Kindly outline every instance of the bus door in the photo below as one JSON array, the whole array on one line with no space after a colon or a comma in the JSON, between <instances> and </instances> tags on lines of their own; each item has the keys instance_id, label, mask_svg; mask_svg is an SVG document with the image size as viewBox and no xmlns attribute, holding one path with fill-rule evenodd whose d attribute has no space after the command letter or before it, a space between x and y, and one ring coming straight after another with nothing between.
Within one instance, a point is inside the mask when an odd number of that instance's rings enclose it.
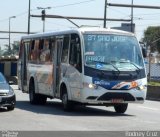
<instances>
[{"instance_id":1,"label":"bus door","mask_svg":"<svg viewBox=\"0 0 160 137\"><path fill-rule=\"evenodd\" d=\"M23 91L27 91L27 64L26 66L27 60L27 54L28 46L29 42L24 42L26 43L21 43L20 50L20 55L19 53L20 56L18 64L18 74L20 79L19 82L19 88Z\"/></svg>"},{"instance_id":2,"label":"bus door","mask_svg":"<svg viewBox=\"0 0 160 137\"><path fill-rule=\"evenodd\" d=\"M56 40L56 45L55 52L56 50L55 54L56 58L55 56L55 68L54 66L55 70L54 72L55 76L54 78L55 84L55 95L57 96L59 93L58 94L59 88L60 79L61 75L60 76L61 72L61 67L60 69L61 61L62 48L63 42L63 37L57 37Z\"/></svg>"},{"instance_id":3,"label":"bus door","mask_svg":"<svg viewBox=\"0 0 160 137\"><path fill-rule=\"evenodd\" d=\"M78 35L76 34L71 34L70 50L69 55L69 64L70 64L68 69L67 70L68 79L70 84L71 97L76 101L79 101L81 97L80 94L80 93L82 86L82 74L81 76L82 70L82 61L81 46L80 39Z\"/></svg>"}]
</instances>

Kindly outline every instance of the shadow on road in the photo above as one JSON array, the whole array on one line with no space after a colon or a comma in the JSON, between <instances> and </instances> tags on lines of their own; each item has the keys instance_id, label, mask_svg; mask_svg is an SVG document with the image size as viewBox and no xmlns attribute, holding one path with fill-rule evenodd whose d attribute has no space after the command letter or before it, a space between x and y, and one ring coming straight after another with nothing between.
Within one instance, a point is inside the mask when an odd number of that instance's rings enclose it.
<instances>
[{"instance_id":1,"label":"shadow on road","mask_svg":"<svg viewBox=\"0 0 160 137\"><path fill-rule=\"evenodd\" d=\"M97 108L87 107L78 106L74 109L75 110L71 112L67 112L63 111L63 108L61 103L59 102L48 101L46 104L47 105L32 105L28 102L30 101L17 101L16 106L16 108L32 112L36 113L45 114L61 115L64 116L109 116L113 117L116 116L114 117L121 116L133 116L135 115L123 114L119 114L114 112L101 109Z\"/></svg>"},{"instance_id":2,"label":"shadow on road","mask_svg":"<svg viewBox=\"0 0 160 137\"><path fill-rule=\"evenodd\" d=\"M4 112L8 112L9 111L5 108L0 108L0 113Z\"/></svg>"}]
</instances>

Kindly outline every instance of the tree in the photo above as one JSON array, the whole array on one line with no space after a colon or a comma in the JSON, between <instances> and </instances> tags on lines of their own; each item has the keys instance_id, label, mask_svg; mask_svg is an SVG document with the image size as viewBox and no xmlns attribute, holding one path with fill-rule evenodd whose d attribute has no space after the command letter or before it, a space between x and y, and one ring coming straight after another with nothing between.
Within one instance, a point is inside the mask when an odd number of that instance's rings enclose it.
<instances>
[{"instance_id":1,"label":"tree","mask_svg":"<svg viewBox=\"0 0 160 137\"><path fill-rule=\"evenodd\" d=\"M15 41L12 45L12 54L14 55L18 55L19 51L20 42L19 41Z\"/></svg>"},{"instance_id":2,"label":"tree","mask_svg":"<svg viewBox=\"0 0 160 137\"><path fill-rule=\"evenodd\" d=\"M143 42L146 43L147 46L151 46L151 50L150 48L151 52L153 52L158 51L160 54L160 40L158 40L157 42L156 40L160 38L160 26L152 27L151 26L147 28L148 29L144 31L144 35ZM152 43L153 41L156 41L156 42Z\"/></svg>"},{"instance_id":3,"label":"tree","mask_svg":"<svg viewBox=\"0 0 160 137\"><path fill-rule=\"evenodd\" d=\"M5 47L4 50L3 55L6 56L11 55L11 51L9 47L10 46L6 44L6 45L3 46Z\"/></svg>"},{"instance_id":4,"label":"tree","mask_svg":"<svg viewBox=\"0 0 160 137\"><path fill-rule=\"evenodd\" d=\"M7 45L4 45L5 47L3 55L5 56L18 55L20 42L16 41L11 45L11 50L9 46L10 45L5 44Z\"/></svg>"}]
</instances>

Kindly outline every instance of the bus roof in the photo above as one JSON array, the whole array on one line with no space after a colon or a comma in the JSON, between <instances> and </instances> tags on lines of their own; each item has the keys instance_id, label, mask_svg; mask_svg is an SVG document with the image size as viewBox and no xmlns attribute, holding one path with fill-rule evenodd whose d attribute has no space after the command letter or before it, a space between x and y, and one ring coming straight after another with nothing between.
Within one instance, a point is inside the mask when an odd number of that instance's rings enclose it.
<instances>
[{"instance_id":1,"label":"bus roof","mask_svg":"<svg viewBox=\"0 0 160 137\"><path fill-rule=\"evenodd\" d=\"M34 38L45 37L56 35L68 34L73 33L88 33L92 32L93 33L108 34L119 34L123 35L134 36L134 34L126 31L119 30L107 28L93 27L84 27L80 28L73 28L61 30L54 31L50 32L40 33L32 34L25 36L22 37L22 39L29 39L33 38L34 40Z\"/></svg>"}]
</instances>

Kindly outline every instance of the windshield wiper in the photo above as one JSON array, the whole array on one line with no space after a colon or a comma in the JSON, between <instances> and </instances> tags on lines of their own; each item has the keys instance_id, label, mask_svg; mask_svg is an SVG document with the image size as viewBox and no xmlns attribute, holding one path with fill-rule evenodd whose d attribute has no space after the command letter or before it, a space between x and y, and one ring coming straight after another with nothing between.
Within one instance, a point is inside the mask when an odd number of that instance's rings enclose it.
<instances>
[{"instance_id":1,"label":"windshield wiper","mask_svg":"<svg viewBox=\"0 0 160 137\"><path fill-rule=\"evenodd\" d=\"M102 62L98 61L94 61L92 62L99 63L100 63L108 65L109 64L110 65L118 71L119 74L120 72L120 70L114 65L110 62ZM113 70L112 69L112 71L113 71Z\"/></svg>"},{"instance_id":2,"label":"windshield wiper","mask_svg":"<svg viewBox=\"0 0 160 137\"><path fill-rule=\"evenodd\" d=\"M137 67L136 72L139 73L141 69L134 63L129 61L118 61L121 63L127 63L132 64L136 69Z\"/></svg>"}]
</instances>

